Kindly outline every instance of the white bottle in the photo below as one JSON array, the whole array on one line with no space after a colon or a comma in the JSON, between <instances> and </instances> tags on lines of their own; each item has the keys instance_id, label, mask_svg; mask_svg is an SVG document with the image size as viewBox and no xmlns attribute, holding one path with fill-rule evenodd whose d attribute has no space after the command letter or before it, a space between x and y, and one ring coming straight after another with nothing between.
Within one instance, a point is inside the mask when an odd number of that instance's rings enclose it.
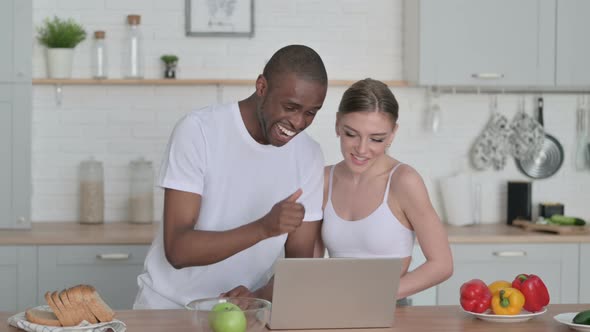
<instances>
[{"instance_id":1,"label":"white bottle","mask_svg":"<svg viewBox=\"0 0 590 332\"><path fill-rule=\"evenodd\" d=\"M128 27L126 43L126 49L124 53L123 66L123 74L124 78L137 79L143 78L144 72L143 46L143 40L139 26L141 18L141 15L128 15L127 17Z\"/></svg>"},{"instance_id":2,"label":"white bottle","mask_svg":"<svg viewBox=\"0 0 590 332\"><path fill-rule=\"evenodd\" d=\"M105 31L95 31L94 34L95 40L94 42L92 55L93 57L92 61L93 67L93 72L92 76L97 79L104 79L108 77L108 70L107 53L105 41Z\"/></svg>"}]
</instances>

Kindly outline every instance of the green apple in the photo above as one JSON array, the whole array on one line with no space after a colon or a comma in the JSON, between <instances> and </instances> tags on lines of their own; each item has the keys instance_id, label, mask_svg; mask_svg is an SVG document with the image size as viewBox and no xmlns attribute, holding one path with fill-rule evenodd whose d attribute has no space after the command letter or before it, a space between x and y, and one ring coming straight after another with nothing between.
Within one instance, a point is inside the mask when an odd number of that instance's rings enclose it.
<instances>
[{"instance_id":1,"label":"green apple","mask_svg":"<svg viewBox=\"0 0 590 332\"><path fill-rule=\"evenodd\" d=\"M247 321L243 311L236 305L232 303L226 302L224 303L219 303L215 305L209 315L209 324L214 332L246 332Z\"/></svg>"}]
</instances>

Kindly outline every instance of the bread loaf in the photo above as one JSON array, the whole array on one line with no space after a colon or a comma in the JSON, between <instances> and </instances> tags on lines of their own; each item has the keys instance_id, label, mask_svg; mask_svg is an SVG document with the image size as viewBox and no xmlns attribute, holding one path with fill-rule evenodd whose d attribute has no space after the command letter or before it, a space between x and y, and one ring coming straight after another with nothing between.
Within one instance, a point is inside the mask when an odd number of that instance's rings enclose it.
<instances>
[{"instance_id":1,"label":"bread loaf","mask_svg":"<svg viewBox=\"0 0 590 332\"><path fill-rule=\"evenodd\" d=\"M45 292L45 299L52 311L46 311L35 309L30 309L25 312L26 319L30 322L43 325L54 326L74 326L79 325L83 320L93 324L112 321L114 317L114 312L102 299L94 287L89 285L78 285L59 292Z\"/></svg>"}]
</instances>

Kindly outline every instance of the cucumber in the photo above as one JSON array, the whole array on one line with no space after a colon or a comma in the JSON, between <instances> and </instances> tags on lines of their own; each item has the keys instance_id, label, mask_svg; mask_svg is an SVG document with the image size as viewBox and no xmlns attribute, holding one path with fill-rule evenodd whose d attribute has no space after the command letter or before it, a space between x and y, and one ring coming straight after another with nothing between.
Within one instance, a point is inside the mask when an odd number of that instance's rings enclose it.
<instances>
[{"instance_id":1,"label":"cucumber","mask_svg":"<svg viewBox=\"0 0 590 332\"><path fill-rule=\"evenodd\" d=\"M582 226L586 224L586 223L583 219L574 217L570 217L561 215L554 214L556 215L553 215L549 218L549 222L556 224L563 225L571 225Z\"/></svg>"},{"instance_id":2,"label":"cucumber","mask_svg":"<svg viewBox=\"0 0 590 332\"><path fill-rule=\"evenodd\" d=\"M575 324L590 325L590 310L588 310L580 312L574 317L572 322Z\"/></svg>"}]
</instances>

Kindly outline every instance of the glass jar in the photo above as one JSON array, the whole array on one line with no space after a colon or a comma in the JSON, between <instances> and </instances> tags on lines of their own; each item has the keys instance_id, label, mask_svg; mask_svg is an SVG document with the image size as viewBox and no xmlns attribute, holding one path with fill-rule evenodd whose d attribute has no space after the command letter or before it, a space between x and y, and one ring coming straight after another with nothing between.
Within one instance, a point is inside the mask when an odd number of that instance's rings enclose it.
<instances>
[{"instance_id":1,"label":"glass jar","mask_svg":"<svg viewBox=\"0 0 590 332\"><path fill-rule=\"evenodd\" d=\"M126 41L126 50L124 51L123 68L123 76L126 78L136 79L143 78L144 63L143 54L143 43L141 31L139 26L141 18L141 15L128 15L127 17L128 27Z\"/></svg>"},{"instance_id":2,"label":"glass jar","mask_svg":"<svg viewBox=\"0 0 590 332\"><path fill-rule=\"evenodd\" d=\"M108 70L107 53L105 39L105 31L95 31L94 34L95 38L92 53L92 62L93 66L92 71L92 76L97 79L103 79L107 78L108 74Z\"/></svg>"},{"instance_id":3,"label":"glass jar","mask_svg":"<svg viewBox=\"0 0 590 332\"><path fill-rule=\"evenodd\" d=\"M142 158L130 162L131 181L130 184L129 213L129 221L132 223L149 223L153 222L154 216L153 211L154 203L153 205L154 172L152 162Z\"/></svg>"},{"instance_id":4,"label":"glass jar","mask_svg":"<svg viewBox=\"0 0 590 332\"><path fill-rule=\"evenodd\" d=\"M101 162L90 158L89 160L81 161L79 170L80 182L80 223L87 224L95 224L104 222L104 181L103 166Z\"/></svg>"}]
</instances>

